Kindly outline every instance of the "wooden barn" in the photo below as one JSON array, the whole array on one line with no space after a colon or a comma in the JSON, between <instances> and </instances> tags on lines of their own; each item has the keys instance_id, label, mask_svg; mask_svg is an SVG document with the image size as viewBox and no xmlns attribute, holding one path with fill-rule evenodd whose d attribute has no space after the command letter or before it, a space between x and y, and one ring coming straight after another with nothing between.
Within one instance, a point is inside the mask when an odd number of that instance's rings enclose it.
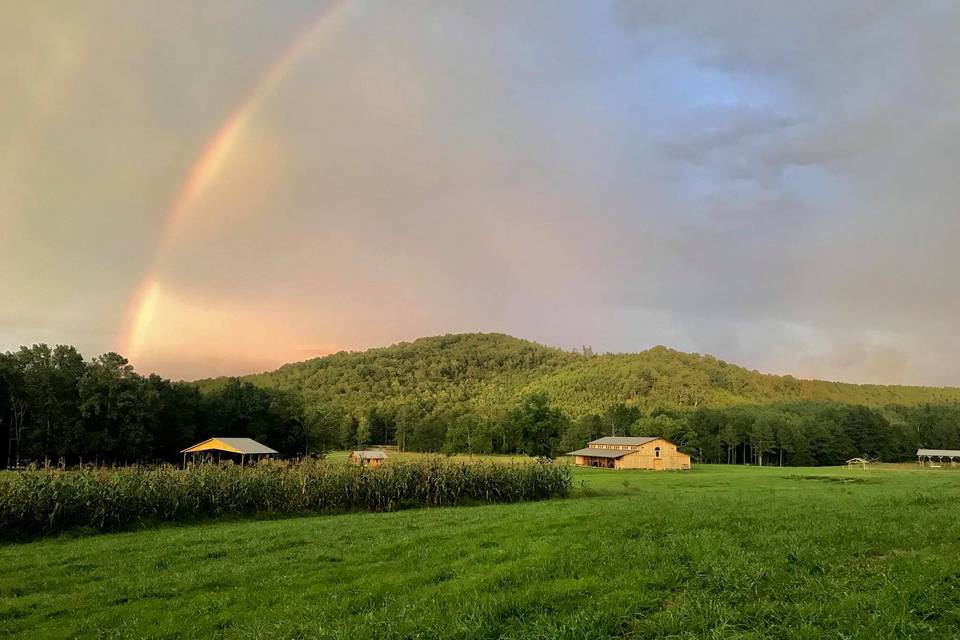
<instances>
[{"instance_id":1,"label":"wooden barn","mask_svg":"<svg viewBox=\"0 0 960 640\"><path fill-rule=\"evenodd\" d=\"M387 454L382 450L362 450L358 451L353 451L350 456L350 461L356 464L363 466L378 467L386 460Z\"/></svg>"},{"instance_id":2,"label":"wooden barn","mask_svg":"<svg viewBox=\"0 0 960 640\"><path fill-rule=\"evenodd\" d=\"M676 444L659 437L604 437L590 442L586 448L565 454L575 458L575 463L579 466L621 469L679 470L689 470L691 466L690 456L679 451Z\"/></svg>"}]
</instances>

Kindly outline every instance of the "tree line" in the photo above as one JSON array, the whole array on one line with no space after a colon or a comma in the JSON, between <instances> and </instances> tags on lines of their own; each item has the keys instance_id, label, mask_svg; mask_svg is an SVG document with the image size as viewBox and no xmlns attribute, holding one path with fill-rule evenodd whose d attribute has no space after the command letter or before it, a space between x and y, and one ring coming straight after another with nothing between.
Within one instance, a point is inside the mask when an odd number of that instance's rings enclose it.
<instances>
[{"instance_id":1,"label":"tree line","mask_svg":"<svg viewBox=\"0 0 960 640\"><path fill-rule=\"evenodd\" d=\"M275 388L236 378L218 380L216 384L175 383L156 375L140 376L120 354L108 353L86 361L74 347L40 344L0 355L0 426L6 466L41 463L74 465L81 462L116 464L178 460L181 449L210 436L251 437L293 458L333 449L392 444L403 450L449 453L514 454L555 457L584 446L590 440L606 435L660 436L675 442L699 462L737 464L834 465L856 456L895 461L912 459L918 447L960 449L960 404L889 405L881 408L838 402L799 402L710 408L667 406L647 408L633 402L614 402L602 409L572 413L547 392L536 390L505 397L496 411L474 404L452 378L443 401L439 401L436 384L428 395L406 394L402 398L365 394L361 405L347 388L333 398L307 389Z\"/></svg>"},{"instance_id":2,"label":"tree line","mask_svg":"<svg viewBox=\"0 0 960 640\"><path fill-rule=\"evenodd\" d=\"M370 442L388 443L415 450L473 454L512 453L554 457L583 447L591 440L605 436L658 436L671 440L700 463L802 466L838 465L855 456L892 462L914 459L917 448L960 449L960 404L908 406L892 405L882 409L839 403L799 403L687 410L664 408L646 411L635 405L616 403L601 412L591 412L573 418L553 404L547 393L537 392L522 397L502 417L490 419L468 411L455 415L427 415L411 421L401 413L372 406L361 420L351 419L341 432L340 442L343 447Z\"/></svg>"},{"instance_id":3,"label":"tree line","mask_svg":"<svg viewBox=\"0 0 960 640\"><path fill-rule=\"evenodd\" d=\"M303 451L304 411L298 394L260 388L238 380L212 393L202 394L195 385L167 380L157 375L140 376L120 354L107 353L88 361L72 346L39 344L0 355L0 432L3 436L3 463L9 467L30 463L75 465L79 463L118 464L178 459L178 452L201 439L216 435L245 436L272 443L280 450Z\"/></svg>"}]
</instances>

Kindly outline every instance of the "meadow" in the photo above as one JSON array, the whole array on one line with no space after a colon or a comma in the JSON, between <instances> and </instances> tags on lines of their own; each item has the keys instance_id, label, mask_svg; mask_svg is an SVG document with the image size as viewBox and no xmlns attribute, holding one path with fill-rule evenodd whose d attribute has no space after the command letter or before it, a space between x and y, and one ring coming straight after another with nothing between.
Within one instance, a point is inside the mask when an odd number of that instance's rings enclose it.
<instances>
[{"instance_id":1,"label":"meadow","mask_svg":"<svg viewBox=\"0 0 960 640\"><path fill-rule=\"evenodd\" d=\"M76 537L63 536L0 546L0 637L19 638L592 638L951 638L960 627L960 475L948 469L872 468L865 471L834 468L767 468L703 465L684 473L576 469L571 497L546 501L265 520L225 521Z\"/></svg>"}]
</instances>

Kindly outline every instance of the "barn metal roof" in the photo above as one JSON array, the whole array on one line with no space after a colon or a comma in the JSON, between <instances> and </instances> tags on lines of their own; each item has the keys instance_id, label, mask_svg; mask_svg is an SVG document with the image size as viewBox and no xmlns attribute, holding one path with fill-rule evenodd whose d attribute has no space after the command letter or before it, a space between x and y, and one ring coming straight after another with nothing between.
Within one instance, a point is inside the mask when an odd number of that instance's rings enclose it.
<instances>
[{"instance_id":1,"label":"barn metal roof","mask_svg":"<svg viewBox=\"0 0 960 640\"><path fill-rule=\"evenodd\" d=\"M637 452L633 450L612 449L602 448L585 448L564 454L570 456L581 456L607 458L618 458Z\"/></svg>"},{"instance_id":2,"label":"barn metal roof","mask_svg":"<svg viewBox=\"0 0 960 640\"><path fill-rule=\"evenodd\" d=\"M929 449L918 449L917 456L956 457L960 458L960 450L951 450Z\"/></svg>"},{"instance_id":3,"label":"barn metal roof","mask_svg":"<svg viewBox=\"0 0 960 640\"><path fill-rule=\"evenodd\" d=\"M361 451L354 451L353 454L362 459L386 459L387 457L386 453L381 450L365 450Z\"/></svg>"},{"instance_id":4,"label":"barn metal roof","mask_svg":"<svg viewBox=\"0 0 960 640\"><path fill-rule=\"evenodd\" d=\"M654 436L636 437L619 437L607 436L592 441L588 444L611 445L630 445L637 446L642 445L657 439L659 438Z\"/></svg>"},{"instance_id":5,"label":"barn metal roof","mask_svg":"<svg viewBox=\"0 0 960 640\"><path fill-rule=\"evenodd\" d=\"M218 450L247 455L254 454L277 454L277 451L249 438L225 437L214 437L206 440L181 451L181 453L189 453L197 451L212 450Z\"/></svg>"}]
</instances>

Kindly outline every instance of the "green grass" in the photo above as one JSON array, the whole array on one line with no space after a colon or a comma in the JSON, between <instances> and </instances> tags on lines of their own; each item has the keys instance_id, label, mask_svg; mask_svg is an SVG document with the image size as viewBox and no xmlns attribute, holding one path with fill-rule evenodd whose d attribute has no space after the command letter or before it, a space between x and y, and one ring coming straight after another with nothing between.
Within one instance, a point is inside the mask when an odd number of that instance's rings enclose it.
<instances>
[{"instance_id":1,"label":"green grass","mask_svg":"<svg viewBox=\"0 0 960 640\"><path fill-rule=\"evenodd\" d=\"M364 448L385 450L389 461L418 461L435 459L439 457L453 462L495 462L503 464L523 464L536 462L534 458L523 454L473 454L459 453L450 455L446 454L409 451L400 452L393 448L373 445ZM351 450L330 451L325 457L325 461L348 463ZM561 458L557 461L564 463L570 460L569 458Z\"/></svg>"},{"instance_id":2,"label":"green grass","mask_svg":"<svg viewBox=\"0 0 960 640\"><path fill-rule=\"evenodd\" d=\"M688 474L576 470L574 497L547 502L354 514L268 521L220 522L0 546L0 637L47 638L368 638L584 638L620 636L650 638L951 638L960 626L960 475L934 470L698 467Z\"/></svg>"}]
</instances>

